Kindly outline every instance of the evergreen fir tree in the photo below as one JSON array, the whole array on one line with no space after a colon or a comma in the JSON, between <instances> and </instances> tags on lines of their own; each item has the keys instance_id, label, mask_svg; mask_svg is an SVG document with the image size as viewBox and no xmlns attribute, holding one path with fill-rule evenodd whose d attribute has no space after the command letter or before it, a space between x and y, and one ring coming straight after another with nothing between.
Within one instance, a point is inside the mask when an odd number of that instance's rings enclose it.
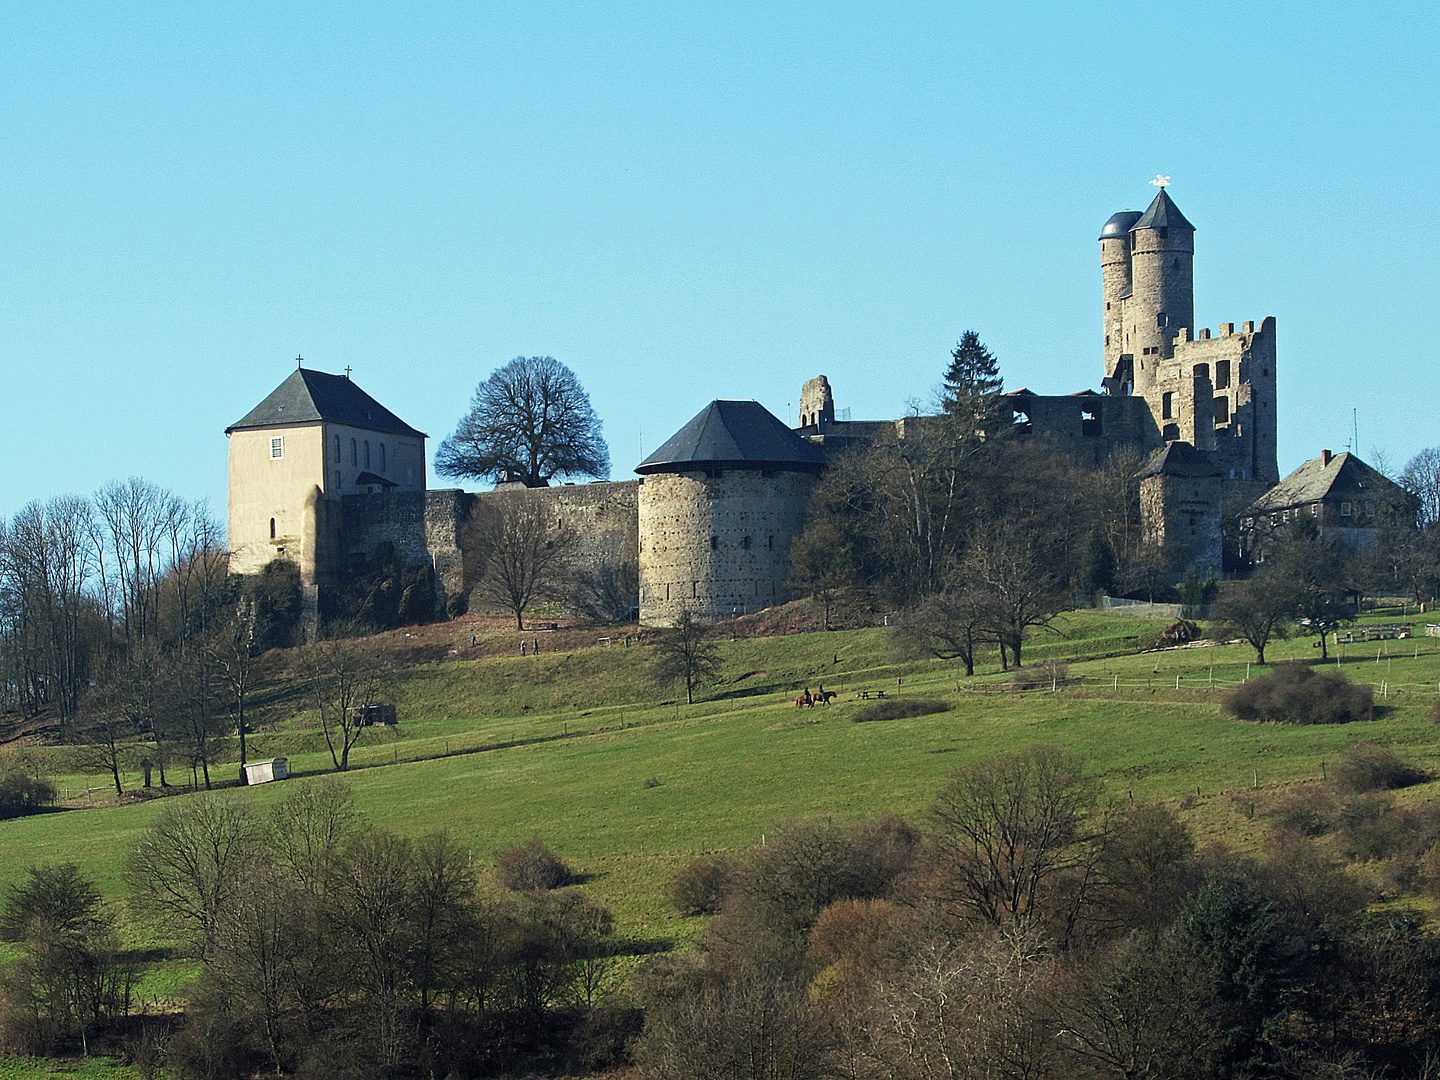
<instances>
[{"instance_id":1,"label":"evergreen fir tree","mask_svg":"<svg viewBox=\"0 0 1440 1080\"><path fill-rule=\"evenodd\" d=\"M985 416L1003 384L995 357L981 342L976 331L966 330L952 353L952 361L945 375L942 402L945 411L952 415L966 414L978 419Z\"/></svg>"}]
</instances>

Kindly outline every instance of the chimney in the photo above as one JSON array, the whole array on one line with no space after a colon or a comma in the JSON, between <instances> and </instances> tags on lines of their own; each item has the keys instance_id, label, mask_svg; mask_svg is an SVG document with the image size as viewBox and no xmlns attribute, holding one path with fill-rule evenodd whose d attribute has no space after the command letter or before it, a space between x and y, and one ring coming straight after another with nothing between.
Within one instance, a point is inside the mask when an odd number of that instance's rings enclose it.
<instances>
[{"instance_id":1,"label":"chimney","mask_svg":"<svg viewBox=\"0 0 1440 1080\"><path fill-rule=\"evenodd\" d=\"M1328 466L1332 458L1332 451L1328 449L1322 451L1322 466Z\"/></svg>"}]
</instances>

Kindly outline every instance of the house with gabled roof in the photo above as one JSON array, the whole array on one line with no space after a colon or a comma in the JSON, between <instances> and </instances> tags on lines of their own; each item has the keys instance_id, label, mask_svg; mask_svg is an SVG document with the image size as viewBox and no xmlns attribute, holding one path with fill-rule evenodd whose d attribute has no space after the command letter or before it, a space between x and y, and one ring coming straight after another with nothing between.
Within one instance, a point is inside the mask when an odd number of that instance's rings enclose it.
<instances>
[{"instance_id":1,"label":"house with gabled roof","mask_svg":"<svg viewBox=\"0 0 1440 1080\"><path fill-rule=\"evenodd\" d=\"M1419 511L1416 497L1350 452L1335 454L1325 449L1318 457L1305 462L1248 506L1241 521L1241 539L1246 556L1262 562L1274 537L1304 515L1314 519L1322 534L1332 534L1355 546L1373 545L1383 524L1414 526Z\"/></svg>"},{"instance_id":2,"label":"house with gabled roof","mask_svg":"<svg viewBox=\"0 0 1440 1080\"><path fill-rule=\"evenodd\" d=\"M231 572L254 575L274 558L287 558L299 566L303 585L313 587L328 577L335 564L340 501L346 495L400 491L424 492L426 485L425 434L410 426L360 388L348 375L334 375L300 366L244 417L227 427L229 467L228 535Z\"/></svg>"}]
</instances>

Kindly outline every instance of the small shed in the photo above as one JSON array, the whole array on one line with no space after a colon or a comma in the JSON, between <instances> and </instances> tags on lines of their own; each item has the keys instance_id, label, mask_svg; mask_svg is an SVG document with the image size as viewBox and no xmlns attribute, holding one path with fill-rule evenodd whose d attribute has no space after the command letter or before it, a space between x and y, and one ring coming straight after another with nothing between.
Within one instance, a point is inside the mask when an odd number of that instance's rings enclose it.
<instances>
[{"instance_id":1,"label":"small shed","mask_svg":"<svg viewBox=\"0 0 1440 1080\"><path fill-rule=\"evenodd\" d=\"M253 785L268 782L274 780L282 780L288 778L287 759L283 757L247 762L244 767L246 785Z\"/></svg>"},{"instance_id":2,"label":"small shed","mask_svg":"<svg viewBox=\"0 0 1440 1080\"><path fill-rule=\"evenodd\" d=\"M358 727L377 725L396 725L396 710L394 704L377 704L353 707L351 711L351 721L353 726Z\"/></svg>"}]
</instances>

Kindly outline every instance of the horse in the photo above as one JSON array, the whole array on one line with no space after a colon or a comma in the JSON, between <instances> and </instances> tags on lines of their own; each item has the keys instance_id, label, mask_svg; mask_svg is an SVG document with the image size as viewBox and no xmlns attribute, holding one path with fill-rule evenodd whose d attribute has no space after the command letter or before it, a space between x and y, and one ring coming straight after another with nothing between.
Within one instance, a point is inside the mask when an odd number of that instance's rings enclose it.
<instances>
[{"instance_id":1,"label":"horse","mask_svg":"<svg viewBox=\"0 0 1440 1080\"><path fill-rule=\"evenodd\" d=\"M812 698L812 703L817 702L820 704L828 705L830 700L838 697L840 693L833 691L829 691L819 690Z\"/></svg>"},{"instance_id":2,"label":"horse","mask_svg":"<svg viewBox=\"0 0 1440 1080\"><path fill-rule=\"evenodd\" d=\"M795 699L795 704L797 708L807 708L811 707L815 704L816 698L811 695L807 688L804 693Z\"/></svg>"}]
</instances>

